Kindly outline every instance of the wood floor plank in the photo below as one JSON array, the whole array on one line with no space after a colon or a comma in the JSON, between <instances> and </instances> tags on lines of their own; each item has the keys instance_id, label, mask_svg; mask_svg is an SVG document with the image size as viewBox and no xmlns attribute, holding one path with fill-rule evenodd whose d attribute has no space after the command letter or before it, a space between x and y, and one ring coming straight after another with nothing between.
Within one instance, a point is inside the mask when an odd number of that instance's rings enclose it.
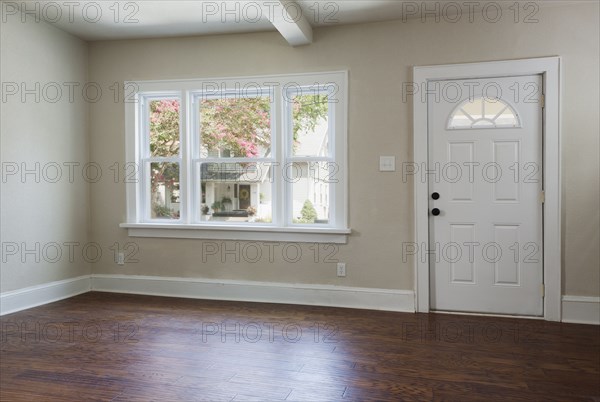
<instances>
[{"instance_id":1,"label":"wood floor plank","mask_svg":"<svg viewBox=\"0 0 600 402\"><path fill-rule=\"evenodd\" d=\"M7 401L276 401L421 401L426 400L473 401L600 401L600 327L520 319L432 314L412 314L319 307L167 298L92 292L69 299L0 317L0 401Z\"/></svg>"}]
</instances>

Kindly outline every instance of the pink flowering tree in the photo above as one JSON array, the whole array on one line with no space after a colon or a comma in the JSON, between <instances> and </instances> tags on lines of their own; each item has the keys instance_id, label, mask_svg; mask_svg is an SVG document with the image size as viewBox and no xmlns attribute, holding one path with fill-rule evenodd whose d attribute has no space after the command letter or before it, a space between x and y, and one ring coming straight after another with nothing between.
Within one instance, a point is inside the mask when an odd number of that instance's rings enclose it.
<instances>
[{"instance_id":1,"label":"pink flowering tree","mask_svg":"<svg viewBox=\"0 0 600 402\"><path fill-rule=\"evenodd\" d=\"M159 100L150 102L150 147L151 155L157 157L168 157L178 155L180 143L179 138L180 102L177 100Z\"/></svg>"},{"instance_id":2,"label":"pink flowering tree","mask_svg":"<svg viewBox=\"0 0 600 402\"><path fill-rule=\"evenodd\" d=\"M270 144L270 104L268 98L245 98L241 99L229 98L205 100L201 103L200 123L202 145L208 152L227 148L233 157L246 157L250 158L259 156L260 148L268 148Z\"/></svg>"},{"instance_id":3,"label":"pink flowering tree","mask_svg":"<svg viewBox=\"0 0 600 402\"><path fill-rule=\"evenodd\" d=\"M152 156L157 157L168 157L178 155L180 146L179 136L180 104L178 100L159 100L150 102L150 151ZM151 163L151 188L152 194L156 194L159 186L164 185L171 195L179 186L179 168L177 164L169 163ZM170 209L154 201L152 207L156 217L176 217Z\"/></svg>"},{"instance_id":4,"label":"pink flowering tree","mask_svg":"<svg viewBox=\"0 0 600 402\"><path fill-rule=\"evenodd\" d=\"M271 145L271 122L270 115L272 104L269 97L249 97L247 98L227 98L202 100L200 108L200 132L202 145L207 151L228 150L233 157L260 157L261 152L267 152ZM157 157L178 156L180 145L179 137L180 127L180 102L176 100L158 100L150 102L150 147L151 155ZM314 129L320 120L326 117L328 112L327 96L318 95L295 96L292 106L294 125L293 129L294 141L296 142L300 131ZM152 168L152 189L154 193L160 183L173 191L179 184L179 165L166 163L153 163Z\"/></svg>"},{"instance_id":5,"label":"pink flowering tree","mask_svg":"<svg viewBox=\"0 0 600 402\"><path fill-rule=\"evenodd\" d=\"M256 98L228 98L209 100L204 100L201 105L201 139L204 147L209 151L221 149L229 149L234 157L255 157L259 155L261 148L266 149L270 147L271 140L270 113L271 103L269 98L263 97ZM178 155L179 149L179 129L180 105L178 100L163 100L150 102L150 129L151 133L150 148L152 156L166 157ZM297 141L298 133L303 130L313 130L320 120L326 117L328 109L326 96L315 95L295 96L292 107L294 123L294 140Z\"/></svg>"},{"instance_id":6,"label":"pink flowering tree","mask_svg":"<svg viewBox=\"0 0 600 402\"><path fill-rule=\"evenodd\" d=\"M266 150L271 146L271 130L270 109L272 105L270 99L265 97L257 97L255 98L229 98L204 100L201 105L201 140L207 151L226 149L235 157L245 157L250 158L260 156L261 149ZM293 103L294 131L294 139L296 142L299 131L306 129L314 129L319 120L327 115L327 97L316 95L296 96Z\"/></svg>"}]
</instances>

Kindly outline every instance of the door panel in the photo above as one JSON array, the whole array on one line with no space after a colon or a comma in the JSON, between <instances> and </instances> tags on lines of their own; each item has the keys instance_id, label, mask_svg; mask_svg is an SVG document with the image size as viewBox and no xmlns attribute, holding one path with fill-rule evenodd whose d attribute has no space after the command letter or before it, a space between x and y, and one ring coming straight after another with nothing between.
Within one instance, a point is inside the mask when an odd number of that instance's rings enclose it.
<instances>
[{"instance_id":1,"label":"door panel","mask_svg":"<svg viewBox=\"0 0 600 402\"><path fill-rule=\"evenodd\" d=\"M530 76L431 82L429 90L433 92L448 86L465 89L463 95L448 99L431 97L428 102L428 126L429 155L428 178L430 194L439 193L440 199L429 198L429 210L440 209L440 215L430 214L430 303L432 310L439 310L538 316L543 315L542 208L541 198L542 184L542 110L539 98L542 92L542 76ZM539 90L537 96L531 96L532 83Z\"/></svg>"},{"instance_id":2,"label":"door panel","mask_svg":"<svg viewBox=\"0 0 600 402\"><path fill-rule=\"evenodd\" d=\"M462 258L462 250L458 247L455 246L449 249L448 256L448 261L450 264L451 274L450 283L466 283L475 284L475 267L473 261L468 258ZM451 244L456 244L460 245L475 241L474 240L475 234L475 225L455 224L450 224L450 232L451 230L450 240Z\"/></svg>"},{"instance_id":3,"label":"door panel","mask_svg":"<svg viewBox=\"0 0 600 402\"><path fill-rule=\"evenodd\" d=\"M464 142L448 141L448 163L443 171L444 178L453 185L450 186L450 196L452 201L473 201L474 187L474 183L470 180L468 175L462 174L462 170L464 166L474 163L474 142Z\"/></svg>"}]
</instances>

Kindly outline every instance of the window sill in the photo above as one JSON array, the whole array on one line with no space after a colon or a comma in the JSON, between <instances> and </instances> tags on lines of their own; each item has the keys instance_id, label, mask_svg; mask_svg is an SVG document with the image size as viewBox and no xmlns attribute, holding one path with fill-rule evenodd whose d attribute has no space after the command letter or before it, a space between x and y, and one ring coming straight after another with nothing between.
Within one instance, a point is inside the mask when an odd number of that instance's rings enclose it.
<instances>
[{"instance_id":1,"label":"window sill","mask_svg":"<svg viewBox=\"0 0 600 402\"><path fill-rule=\"evenodd\" d=\"M218 225L165 224L157 223L123 223L119 226L128 230L128 236L133 237L170 238L193 239L228 240L255 241L286 242L320 243L347 244L347 236L351 233L351 229L314 228L305 227L291 228L246 226Z\"/></svg>"}]
</instances>

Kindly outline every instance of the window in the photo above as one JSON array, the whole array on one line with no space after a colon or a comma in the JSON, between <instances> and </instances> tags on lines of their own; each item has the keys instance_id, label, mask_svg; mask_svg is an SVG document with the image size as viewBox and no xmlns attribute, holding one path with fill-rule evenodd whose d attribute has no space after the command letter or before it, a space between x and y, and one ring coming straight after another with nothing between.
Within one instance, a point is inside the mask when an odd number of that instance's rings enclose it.
<instances>
[{"instance_id":1,"label":"window","mask_svg":"<svg viewBox=\"0 0 600 402\"><path fill-rule=\"evenodd\" d=\"M467 129L520 127L520 122L516 112L511 106L501 100L478 97L474 99L465 101L458 106L451 114L448 125L448 129Z\"/></svg>"},{"instance_id":2,"label":"window","mask_svg":"<svg viewBox=\"0 0 600 402\"><path fill-rule=\"evenodd\" d=\"M128 161L138 167L136 181L128 184L128 222L122 225L134 236L214 238L345 242L347 233L346 146L347 72L214 80L145 82L125 83L136 88L135 101L126 104L127 121Z\"/></svg>"}]
</instances>

